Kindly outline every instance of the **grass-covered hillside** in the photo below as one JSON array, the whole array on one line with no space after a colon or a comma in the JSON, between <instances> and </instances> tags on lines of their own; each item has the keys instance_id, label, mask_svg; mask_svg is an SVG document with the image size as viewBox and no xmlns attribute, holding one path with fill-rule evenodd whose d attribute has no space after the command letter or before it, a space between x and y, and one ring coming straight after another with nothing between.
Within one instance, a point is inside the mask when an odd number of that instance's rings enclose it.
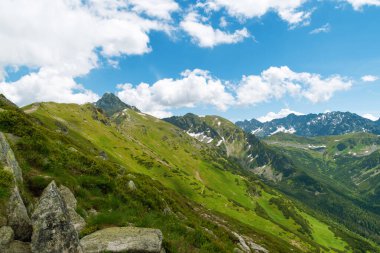
<instances>
[{"instance_id":1,"label":"grass-covered hillside","mask_svg":"<svg viewBox=\"0 0 380 253\"><path fill-rule=\"evenodd\" d=\"M304 202L314 209L323 212L334 220L338 221L350 229L359 233L368 238L380 242L380 154L379 150L380 136L366 133L355 133L336 136L306 138L282 133L264 139L266 143L276 148L286 156L291 157L295 165L299 169L299 173L287 181L279 183L275 187Z\"/></svg>"},{"instance_id":2,"label":"grass-covered hillside","mask_svg":"<svg viewBox=\"0 0 380 253\"><path fill-rule=\"evenodd\" d=\"M162 230L164 237L164 246L168 252L232 252L241 247L242 239L256 243L270 252L375 252L379 250L374 243L348 230L320 212L315 212L265 183L244 167L244 163L239 162L239 155L251 160L254 152L268 152L261 147L267 146L256 139L256 147L252 148L253 137L242 135L243 141L247 137L248 147L234 143L234 137L224 149L217 145L219 141L213 145L202 142L172 124L142 113L132 108L127 108L108 116L100 109L91 104L79 105L73 104L39 103L20 109L6 103L4 97L0 105L0 131L4 132L23 171L24 181L21 191L27 206L32 206L44 187L52 180L71 188L78 200L78 213L86 217L87 225L81 236L105 227L130 225L158 228ZM214 122L206 117L207 125L212 126L221 138L227 135L220 133L221 128L233 130L231 122L221 119ZM6 172L0 167L0 201L6 201L9 187ZM239 153L249 147L251 153ZM276 150L266 158L275 158ZM137 188L129 187L132 180Z\"/></svg>"}]
</instances>

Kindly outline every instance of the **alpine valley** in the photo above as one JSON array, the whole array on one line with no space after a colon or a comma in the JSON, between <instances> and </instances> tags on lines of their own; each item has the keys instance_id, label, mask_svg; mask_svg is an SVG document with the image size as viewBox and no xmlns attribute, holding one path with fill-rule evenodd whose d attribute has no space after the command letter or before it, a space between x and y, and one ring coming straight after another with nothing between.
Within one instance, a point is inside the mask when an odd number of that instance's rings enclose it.
<instances>
[{"instance_id":1,"label":"alpine valley","mask_svg":"<svg viewBox=\"0 0 380 253\"><path fill-rule=\"evenodd\" d=\"M233 123L219 116L198 116L194 114L158 119L122 102L117 96L107 92L98 102L83 104L36 103L19 108L2 95L0 101L0 252L225 252L244 253L257 252L380 252L380 136L380 122L370 121L355 114L337 112L299 116L294 115L264 123L255 120Z\"/></svg>"}]
</instances>

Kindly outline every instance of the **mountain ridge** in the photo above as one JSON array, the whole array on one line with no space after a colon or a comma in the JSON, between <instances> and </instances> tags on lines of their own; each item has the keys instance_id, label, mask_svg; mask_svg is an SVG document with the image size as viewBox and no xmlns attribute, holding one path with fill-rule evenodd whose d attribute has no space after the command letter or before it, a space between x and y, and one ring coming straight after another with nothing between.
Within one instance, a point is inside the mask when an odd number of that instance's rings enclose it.
<instances>
[{"instance_id":1,"label":"mountain ridge","mask_svg":"<svg viewBox=\"0 0 380 253\"><path fill-rule=\"evenodd\" d=\"M284 118L276 119L266 122L261 122L255 119L241 121L237 121L235 124L243 129L244 131L252 133L261 138L272 135L279 132L291 133L296 135L308 137L330 135L338 135L356 132L367 132L375 134L380 134L380 120L374 121L368 119L351 112L344 112L337 111L333 112L314 114L300 115L290 114Z\"/></svg>"}]
</instances>

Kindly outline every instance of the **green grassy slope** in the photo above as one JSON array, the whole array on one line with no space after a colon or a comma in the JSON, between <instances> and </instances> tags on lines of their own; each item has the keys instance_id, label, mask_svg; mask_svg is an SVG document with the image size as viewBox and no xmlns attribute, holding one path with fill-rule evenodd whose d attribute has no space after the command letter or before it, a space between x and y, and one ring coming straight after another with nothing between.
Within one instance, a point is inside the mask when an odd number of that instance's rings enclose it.
<instances>
[{"instance_id":1,"label":"green grassy slope","mask_svg":"<svg viewBox=\"0 0 380 253\"><path fill-rule=\"evenodd\" d=\"M186 115L182 117L173 117L166 120L188 132L197 129L202 134L209 132L217 133L215 138L223 139L222 143L226 148L226 154L240 163L245 168L259 175L268 184L300 202L303 207L315 213L319 218L335 228L346 232L340 234L347 238L353 248L366 252L366 245L372 244L363 238L358 240L356 235L347 231L346 227L374 240L377 240L378 219L376 213L363 207L364 201L358 202L349 194L350 190L344 183L322 175L326 166L324 161L325 151L328 147L322 138L307 138L286 134L274 135L266 140L269 146L262 143L253 136L245 133L230 122L217 116L198 117L194 115ZM369 144L370 140L357 141ZM195 124L202 125L202 128L197 128ZM336 221L337 219L341 224L337 226ZM347 135L340 137L347 139ZM348 174L346 170L341 173ZM228 152L229 149L236 152ZM363 246L360 240L364 241ZM376 160L372 162L376 165ZM301 225L302 220L298 220ZM371 249L371 245L367 249Z\"/></svg>"},{"instance_id":2,"label":"green grassy slope","mask_svg":"<svg viewBox=\"0 0 380 253\"><path fill-rule=\"evenodd\" d=\"M72 104L40 103L23 108L26 114L10 105L0 104L0 131L5 132L23 171L25 183L21 190L27 205L32 205L43 189L52 179L69 187L78 198L78 212L85 217L88 224L82 235L104 227L130 225L161 228L164 235L164 243L169 252L232 252L238 242L232 231L249 237L272 252L353 252L357 249L351 241L354 236L371 252L377 251L370 243L351 233L351 237L338 226L332 227L329 222L264 184L253 175L244 171L241 163L237 163L235 157L251 155L243 152L247 147L236 142L235 134L227 144L233 156L227 157L225 149L202 143L191 137L182 130L168 123L131 109L127 109L108 118L91 104L81 106ZM0 167L0 201L5 201L9 187ZM216 122L218 132L229 130L223 136L234 130L230 122L219 118ZM138 190L132 191L127 187L131 179L136 185ZM205 118L211 125L215 117ZM3 209L4 205L0 205L0 216ZM241 141L246 141L242 135Z\"/></svg>"},{"instance_id":3,"label":"green grassy slope","mask_svg":"<svg viewBox=\"0 0 380 253\"><path fill-rule=\"evenodd\" d=\"M380 220L379 177L378 173L380 152L376 149L380 140L378 136L365 133L355 133L338 136L305 138L284 134L280 134L269 137L265 141L293 159L294 163L299 169L299 174L295 175L286 182L279 183L276 187L303 201L314 209L326 213L330 218L340 222L350 229L380 243ZM300 191L303 187L304 191Z\"/></svg>"},{"instance_id":4,"label":"green grassy slope","mask_svg":"<svg viewBox=\"0 0 380 253\"><path fill-rule=\"evenodd\" d=\"M183 131L165 122L144 114L131 110L127 110L115 115L109 121L91 105L82 106L48 103L40 105L32 114L53 131L62 128L67 138L78 140L85 146L90 142L98 151L103 151L107 154L109 161L124 167L129 171L146 175L178 193L196 202L206 208L219 213L229 219L235 220L236 224L243 223L251 233L277 239L282 247L314 252L318 250L349 252L348 243L335 235L328 225L299 210L289 201L282 205L275 205L271 199L286 198L277 192L272 191L255 179L236 174L240 167L224 156L222 151L200 142L189 136ZM302 226L309 227L310 234L302 230ZM263 245L269 248L268 241L262 240ZM288 215L289 209L294 215Z\"/></svg>"}]
</instances>

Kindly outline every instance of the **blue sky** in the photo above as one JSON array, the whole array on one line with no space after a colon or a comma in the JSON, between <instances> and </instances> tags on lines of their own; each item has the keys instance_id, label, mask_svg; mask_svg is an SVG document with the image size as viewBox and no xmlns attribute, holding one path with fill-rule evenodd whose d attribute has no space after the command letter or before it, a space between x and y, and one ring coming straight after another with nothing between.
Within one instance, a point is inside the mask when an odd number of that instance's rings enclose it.
<instances>
[{"instance_id":1,"label":"blue sky","mask_svg":"<svg viewBox=\"0 0 380 253\"><path fill-rule=\"evenodd\" d=\"M67 1L55 0L50 1L38 0L42 5L31 9L30 18L38 15L47 3L56 2L64 19L75 16L72 26L60 23L50 15L42 15L41 22L29 25L28 19L13 21L21 24L15 28L7 27L13 20L0 19L0 38L9 38L9 47L17 48L13 51L5 46L0 51L0 68L4 74L0 81L0 91L22 106L37 101L75 102L80 103L94 101L105 92L114 92L125 102L140 107L143 111L159 116L180 115L190 111L199 114L217 114L232 120L258 118L270 112L284 112L280 115L294 111L303 113L331 111L335 110L355 112L362 115L369 114L376 118L380 117L380 81L376 79L380 74L380 1L336 1L272 1L261 1L265 5L259 14L244 7L247 1L237 1L230 5L223 0L185 1L164 0L120 1L124 9L112 7L110 0L104 0L101 6L89 2L85 4L71 0L73 6L65 6ZM17 0L18 6L5 0L1 9L17 16L17 7L28 7L28 1ZM45 22L57 22L55 27L44 27ZM92 28L85 23L104 22ZM124 26L115 25L115 16ZM25 38L30 49L20 43ZM37 31L38 37L32 37L33 29ZM258 1L252 0L249 6L256 5ZM200 32L205 26L210 32Z\"/></svg>"}]
</instances>

